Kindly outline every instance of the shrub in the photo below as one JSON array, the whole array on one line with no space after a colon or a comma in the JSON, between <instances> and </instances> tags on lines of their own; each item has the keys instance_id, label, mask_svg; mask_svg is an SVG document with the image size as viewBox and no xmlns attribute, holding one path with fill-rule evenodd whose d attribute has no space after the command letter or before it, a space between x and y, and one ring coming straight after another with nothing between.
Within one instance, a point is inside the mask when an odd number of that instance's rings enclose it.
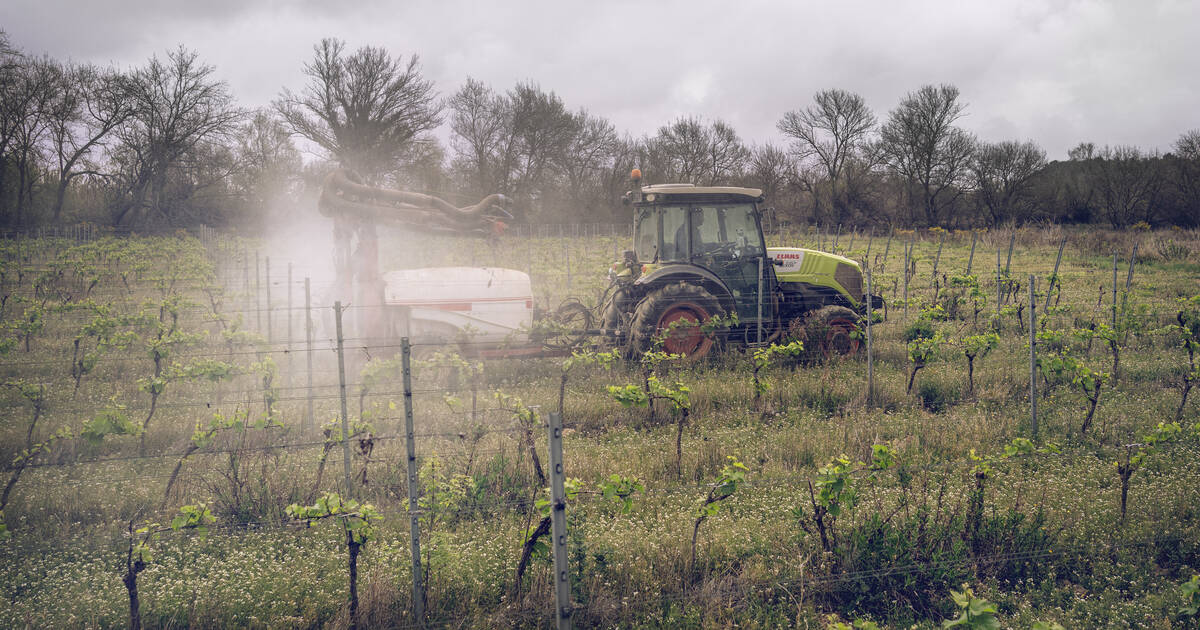
<instances>
[{"instance_id":1,"label":"shrub","mask_svg":"<svg viewBox=\"0 0 1200 630\"><path fill-rule=\"evenodd\" d=\"M947 410L960 400L960 393L956 386L938 381L922 381L918 387L918 395L924 408L933 413L941 413Z\"/></svg>"},{"instance_id":2,"label":"shrub","mask_svg":"<svg viewBox=\"0 0 1200 630\"><path fill-rule=\"evenodd\" d=\"M911 622L945 614L948 610L942 605L951 587L969 578L968 548L962 538L963 521L961 515L943 519L923 509L904 521L890 522L876 514L849 531L837 564L847 579L835 581L826 595L837 608L846 613L891 619L897 627L905 627Z\"/></svg>"}]
</instances>

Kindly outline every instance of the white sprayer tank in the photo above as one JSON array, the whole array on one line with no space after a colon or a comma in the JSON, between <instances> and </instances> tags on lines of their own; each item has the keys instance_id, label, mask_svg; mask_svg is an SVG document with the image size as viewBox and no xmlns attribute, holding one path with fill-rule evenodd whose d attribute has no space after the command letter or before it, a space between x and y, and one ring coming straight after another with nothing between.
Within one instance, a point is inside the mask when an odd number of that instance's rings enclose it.
<instances>
[{"instance_id":1,"label":"white sprayer tank","mask_svg":"<svg viewBox=\"0 0 1200 630\"><path fill-rule=\"evenodd\" d=\"M385 282L385 305L409 307L411 320L409 336L417 343L431 343L460 341L463 332L469 333L471 342L487 344L513 343L522 344L528 342L528 331L533 321L533 301L530 275L517 270L485 267L440 267L392 271L382 275Z\"/></svg>"}]
</instances>

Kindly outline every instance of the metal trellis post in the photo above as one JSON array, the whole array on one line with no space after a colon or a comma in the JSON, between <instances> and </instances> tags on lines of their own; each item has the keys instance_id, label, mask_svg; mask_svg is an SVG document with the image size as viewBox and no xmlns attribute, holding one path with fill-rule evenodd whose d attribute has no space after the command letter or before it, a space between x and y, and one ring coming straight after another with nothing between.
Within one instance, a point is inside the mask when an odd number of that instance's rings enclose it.
<instances>
[{"instance_id":1,"label":"metal trellis post","mask_svg":"<svg viewBox=\"0 0 1200 630\"><path fill-rule=\"evenodd\" d=\"M556 412L550 412L548 426L552 500L551 520L553 541L554 576L556 609L555 616L558 630L571 629L571 616L573 611L570 600L570 590L565 509L565 496L562 439L562 416Z\"/></svg>"}]
</instances>

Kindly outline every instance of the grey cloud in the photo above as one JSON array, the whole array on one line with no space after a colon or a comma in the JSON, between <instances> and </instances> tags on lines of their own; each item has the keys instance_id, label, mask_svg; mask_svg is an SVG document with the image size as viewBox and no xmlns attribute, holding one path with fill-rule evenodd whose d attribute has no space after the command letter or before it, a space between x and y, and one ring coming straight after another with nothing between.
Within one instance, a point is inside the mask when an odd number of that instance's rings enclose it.
<instances>
[{"instance_id":1,"label":"grey cloud","mask_svg":"<svg viewBox=\"0 0 1200 630\"><path fill-rule=\"evenodd\" d=\"M558 93L571 108L585 107L635 135L650 133L680 114L726 119L749 142L780 141L774 125L785 111L807 105L816 90L837 86L861 93L882 120L906 93L926 83L954 83L969 106L962 124L985 140L1032 139L1045 146L1051 158L1065 157L1066 150L1081 140L1164 149L1182 132L1198 126L1200 60L1192 43L1200 38L1200 4L1162 0L1155 2L1044 0L981 3L916 0L905 2L743 2L493 3L420 0L392 3L375 0L349 5L314 0L257 2L169 3L152 2L41 4L17 0L0 5L0 25L20 48L62 58L133 65L180 44L196 50L249 106L266 105L284 87L302 86L301 67L321 36L343 37L351 47L380 44L397 54L419 54L426 73L448 95L470 75L502 90L526 79Z\"/></svg>"}]
</instances>

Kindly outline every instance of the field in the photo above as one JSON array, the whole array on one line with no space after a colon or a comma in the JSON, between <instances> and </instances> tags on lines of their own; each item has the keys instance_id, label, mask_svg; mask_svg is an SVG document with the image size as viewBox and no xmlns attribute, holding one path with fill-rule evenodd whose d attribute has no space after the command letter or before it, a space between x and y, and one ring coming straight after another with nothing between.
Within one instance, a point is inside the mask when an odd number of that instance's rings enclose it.
<instances>
[{"instance_id":1,"label":"field","mask_svg":"<svg viewBox=\"0 0 1200 630\"><path fill-rule=\"evenodd\" d=\"M338 423L342 409L324 250L295 254L277 244L215 235L1 241L0 454L5 460L0 627L118 627L130 624L130 574L143 627L345 627L351 624L347 551L357 552L357 618L359 627L543 627L554 625L554 575L544 536L516 581L527 536L540 523L548 459L545 419L562 406L566 476L572 479L567 515L573 619L578 627L813 627L871 621L882 627L935 627L964 613L951 594L972 590L977 624L994 614L1002 627L1165 628L1195 625L1196 590L1183 588L1200 566L1200 402L1184 396L1199 374L1185 344L1199 341L1200 233L1113 231L1047 228L992 232L772 233L771 245L821 246L869 262L875 291L887 300L886 319L872 326L873 390L869 392L866 352L850 358L758 353L731 348L709 362L608 363L601 355L481 361L470 357L471 342L416 350L412 377L424 619L413 616L404 404L397 340L345 338L349 428ZM567 235L506 236L495 242L387 235L382 266L494 265L532 273L537 307L551 309L570 295L594 304L615 253L627 247L628 235L596 227ZM1037 277L1037 434L1030 421L1029 275ZM305 276L312 276L313 351L305 342ZM330 509L329 493L371 505ZM633 404L655 376L650 407Z\"/></svg>"}]
</instances>

